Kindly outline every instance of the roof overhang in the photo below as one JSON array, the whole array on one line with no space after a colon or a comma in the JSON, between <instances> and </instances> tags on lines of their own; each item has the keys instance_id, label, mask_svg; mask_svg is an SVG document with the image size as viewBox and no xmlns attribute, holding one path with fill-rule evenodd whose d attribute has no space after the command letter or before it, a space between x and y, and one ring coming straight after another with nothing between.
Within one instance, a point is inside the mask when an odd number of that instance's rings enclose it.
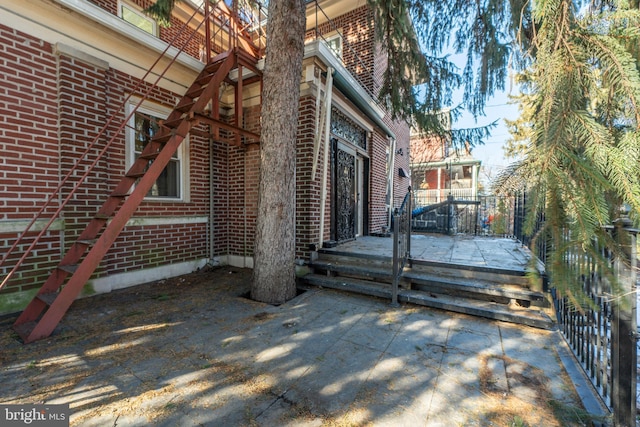
<instances>
[{"instance_id":1,"label":"roof overhang","mask_svg":"<svg viewBox=\"0 0 640 427\"><path fill-rule=\"evenodd\" d=\"M411 169L427 169L443 167L448 167L452 165L459 166L469 166L476 165L480 166L482 162L480 160L472 158L455 158L450 157L439 161L429 162L411 163Z\"/></svg>"},{"instance_id":2,"label":"roof overhang","mask_svg":"<svg viewBox=\"0 0 640 427\"><path fill-rule=\"evenodd\" d=\"M313 28L317 25L322 24L335 17L340 16L357 8L367 4L361 0L306 0L307 14L307 29Z\"/></svg>"}]
</instances>

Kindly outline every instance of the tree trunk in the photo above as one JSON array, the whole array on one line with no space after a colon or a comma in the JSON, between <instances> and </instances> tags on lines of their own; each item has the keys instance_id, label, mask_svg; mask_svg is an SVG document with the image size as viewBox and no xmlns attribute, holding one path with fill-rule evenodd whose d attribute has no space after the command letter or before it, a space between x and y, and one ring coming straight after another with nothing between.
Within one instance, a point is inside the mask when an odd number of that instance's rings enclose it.
<instances>
[{"instance_id":1,"label":"tree trunk","mask_svg":"<svg viewBox=\"0 0 640 427\"><path fill-rule=\"evenodd\" d=\"M298 123L300 85L306 20L304 0L270 0L269 5L269 18L267 26L267 40L266 62L263 77L263 87L260 182L254 254L254 266L251 293L251 299L273 304L282 303L296 296L295 269L295 175L296 139Z\"/></svg>"}]
</instances>

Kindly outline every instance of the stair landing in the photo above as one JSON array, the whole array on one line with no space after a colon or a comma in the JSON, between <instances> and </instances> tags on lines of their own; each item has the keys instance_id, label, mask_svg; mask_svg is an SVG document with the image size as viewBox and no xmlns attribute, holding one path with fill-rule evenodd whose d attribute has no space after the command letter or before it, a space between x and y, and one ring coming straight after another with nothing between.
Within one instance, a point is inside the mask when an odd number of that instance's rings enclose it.
<instances>
[{"instance_id":1,"label":"stair landing","mask_svg":"<svg viewBox=\"0 0 640 427\"><path fill-rule=\"evenodd\" d=\"M456 264L479 268L501 269L525 272L531 255L527 247L514 239L507 238L461 235L450 236L437 234L422 234L412 233L411 238L411 255L413 259L436 262ZM322 249L326 251L344 252L387 257L392 257L393 239L389 237L362 236L353 241L342 243L334 248Z\"/></svg>"}]
</instances>

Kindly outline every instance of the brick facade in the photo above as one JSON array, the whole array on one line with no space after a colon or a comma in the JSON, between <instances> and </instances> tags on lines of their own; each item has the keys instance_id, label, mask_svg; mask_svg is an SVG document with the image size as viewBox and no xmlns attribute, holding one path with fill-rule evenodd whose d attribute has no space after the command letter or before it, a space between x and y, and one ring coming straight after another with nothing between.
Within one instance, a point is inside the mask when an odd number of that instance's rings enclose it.
<instances>
[{"instance_id":1,"label":"brick facade","mask_svg":"<svg viewBox=\"0 0 640 427\"><path fill-rule=\"evenodd\" d=\"M141 97L171 110L181 95L155 87L147 94L148 84L139 85L139 80L79 51L64 49L0 24L0 89L0 191L0 253L5 253L40 208L61 183L60 191L46 213L0 270L0 277L4 277L27 249L36 234L63 200L74 193L24 264L2 290L0 312L14 311L24 305L58 263L63 252L74 242L126 171L125 98L130 95ZM180 201L147 200L142 203L131 222L120 235L92 277L85 292L93 292L91 282L114 275L162 266L209 259L209 226L206 220L209 210L209 142L200 136L190 135L188 155L183 161L190 171L188 197ZM84 181L80 183L85 171L95 160L95 165ZM223 155L221 160L218 165L227 165Z\"/></svg>"},{"instance_id":2,"label":"brick facade","mask_svg":"<svg viewBox=\"0 0 640 427\"><path fill-rule=\"evenodd\" d=\"M313 40L317 38L326 39L332 36L337 32L341 34L344 41L342 60L346 68L357 77L359 81L372 97L376 99L382 86L387 65L387 57L379 45L375 43L373 15L372 11L365 5L346 13L307 31L306 40ZM380 232L382 227L387 226L388 216L383 199L386 195L386 180L380 180L386 173L386 148L388 144L382 133L374 134L373 141L369 154L371 159L370 170L370 179L371 187L369 212L370 216L370 232ZM398 169L403 168L409 175L409 139L410 129L407 123L392 120L388 115L384 120L385 124L393 131L396 141L396 150L402 148L403 156L396 156L396 163L394 167L394 207L401 204L410 182L410 178L403 178L398 175Z\"/></svg>"},{"instance_id":3,"label":"brick facade","mask_svg":"<svg viewBox=\"0 0 640 427\"><path fill-rule=\"evenodd\" d=\"M33 216L40 208L59 183L58 107L56 74L57 62L51 45L38 39L0 24L0 126L0 209L0 219L7 225L0 230L0 248L9 248ZM2 295L17 292L29 292L45 279L51 268L57 264L60 252L62 225L58 222L53 224L34 249L34 255L25 262L20 270L2 291ZM37 222L27 237L8 260L5 265L13 266L33 241L34 237L44 224ZM54 199L46 213L53 213L58 206L58 199ZM9 272L9 268L3 267L0 271L0 278ZM4 305L0 300L0 311ZM0 250L3 257L6 250Z\"/></svg>"},{"instance_id":4,"label":"brick facade","mask_svg":"<svg viewBox=\"0 0 640 427\"><path fill-rule=\"evenodd\" d=\"M15 310L36 290L106 199L127 169L126 117L128 96L171 110L183 93L142 83L132 71L111 64L112 57L96 58L77 48L68 49L0 24L0 216L0 254L9 248L20 232L86 151L87 157L63 185L47 212L53 213L74 188L90 163L95 160L95 168L80 185L20 271L2 291L2 295L17 294L21 297L0 299L0 313ZM200 125L197 132L190 135L184 164L189 171L187 192L180 200L145 199L107 254L86 288L86 293L110 290L109 280L138 283L148 278L146 272L180 264L201 265L208 260L251 267L252 261L258 198L260 157L259 144L234 145L222 138L208 140L208 126ZM316 114L315 91L304 91L300 101L296 173L296 257L307 259L311 252L310 244L331 239L331 205L326 208L323 236L319 239L322 168L312 177ZM387 224L386 191L389 138L364 112L355 111L362 126L367 126L366 171L368 201L364 234L381 232ZM360 60L344 58L347 68L360 77L369 93L378 92L381 82L384 57L374 45L371 12L365 7L359 7L333 21L359 51ZM255 100L244 107L243 128L259 134L261 106ZM385 118L385 123L406 146L408 151L408 127ZM6 274L32 241L28 237L0 271L0 275ZM190 39L186 53L198 59L203 40L198 36ZM93 5L117 15L117 0L92 0ZM160 29L160 39L172 39L181 23L174 22L170 29ZM187 88L198 73L196 69L183 80L172 84ZM397 199L404 183L395 178ZM220 119L234 124L235 118L228 113ZM331 199L331 177L327 178L328 203ZM354 109L342 93L340 103ZM408 154L406 167L400 157L396 166L408 169ZM131 1L145 8L149 0ZM162 274L177 274L170 270L162 270Z\"/></svg>"}]
</instances>

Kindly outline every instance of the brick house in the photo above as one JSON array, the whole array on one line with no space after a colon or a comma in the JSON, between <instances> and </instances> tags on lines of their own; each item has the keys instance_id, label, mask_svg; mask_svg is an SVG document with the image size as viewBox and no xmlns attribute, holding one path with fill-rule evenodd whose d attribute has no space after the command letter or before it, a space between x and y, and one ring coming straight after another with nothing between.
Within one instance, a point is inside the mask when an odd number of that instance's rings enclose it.
<instances>
[{"instance_id":1,"label":"brick house","mask_svg":"<svg viewBox=\"0 0 640 427\"><path fill-rule=\"evenodd\" d=\"M410 170L415 201L418 206L425 206L445 201L449 195L458 200L477 200L479 187L478 180L481 165L481 161L474 158L469 147L462 149L456 149L444 138L432 135L425 135L412 129L410 138L411 150Z\"/></svg>"},{"instance_id":2,"label":"brick house","mask_svg":"<svg viewBox=\"0 0 640 427\"><path fill-rule=\"evenodd\" d=\"M179 1L168 29L141 13L150 0L6 0L0 7L0 253L5 258L0 273L5 283L0 291L0 313L35 310L39 317L65 289L80 286L72 297L94 294L191 272L208 264L252 267L260 156L259 143L264 15L255 10L236 13L222 2L213 7L212 18L204 27L202 1ZM301 88L297 154L296 239L297 257L306 261L320 245L333 245L362 236L387 230L390 204L399 204L410 182L398 172L409 168L408 154L409 126L393 121L375 100L386 65L385 57L374 42L372 13L361 1L344 0L308 2L308 26ZM73 269L63 261L71 256L79 259ZM325 144L328 148L328 163L322 162ZM88 277L77 286L75 275ZM225 13L233 19L225 20L215 13ZM92 268L86 258L97 257ZM8 278L15 264L22 265Z\"/></svg>"}]
</instances>

